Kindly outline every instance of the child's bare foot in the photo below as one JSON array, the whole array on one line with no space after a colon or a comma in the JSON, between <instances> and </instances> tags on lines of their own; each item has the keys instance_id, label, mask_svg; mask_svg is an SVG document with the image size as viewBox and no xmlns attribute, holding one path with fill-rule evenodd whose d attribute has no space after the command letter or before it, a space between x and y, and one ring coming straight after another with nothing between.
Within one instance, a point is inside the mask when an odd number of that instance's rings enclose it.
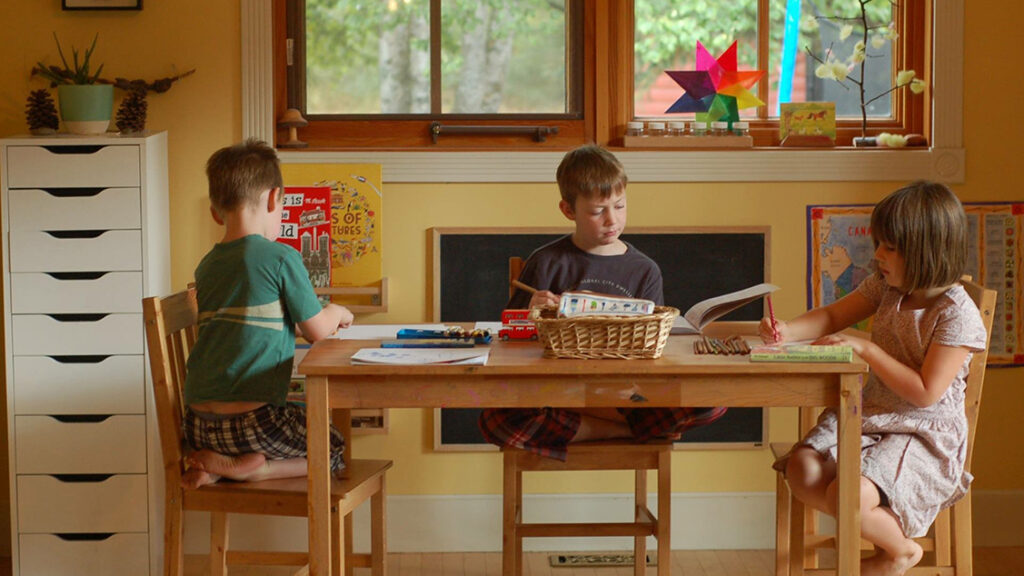
<instances>
[{"instance_id":1,"label":"child's bare foot","mask_svg":"<svg viewBox=\"0 0 1024 576\"><path fill-rule=\"evenodd\" d=\"M226 455L207 449L202 449L185 458L190 469L207 472L217 476L235 480L244 480L264 466L267 458L261 453L251 453L235 456Z\"/></svg>"},{"instance_id":2,"label":"child's bare foot","mask_svg":"<svg viewBox=\"0 0 1024 576\"><path fill-rule=\"evenodd\" d=\"M906 548L906 553L894 557L881 550L872 557L862 560L861 565L861 576L902 576L920 561L923 555L923 548L913 540L908 540L909 543Z\"/></svg>"},{"instance_id":3,"label":"child's bare foot","mask_svg":"<svg viewBox=\"0 0 1024 576\"><path fill-rule=\"evenodd\" d=\"M182 475L182 483L186 488L195 489L201 486L215 483L221 478L218 476L197 468L191 468Z\"/></svg>"}]
</instances>

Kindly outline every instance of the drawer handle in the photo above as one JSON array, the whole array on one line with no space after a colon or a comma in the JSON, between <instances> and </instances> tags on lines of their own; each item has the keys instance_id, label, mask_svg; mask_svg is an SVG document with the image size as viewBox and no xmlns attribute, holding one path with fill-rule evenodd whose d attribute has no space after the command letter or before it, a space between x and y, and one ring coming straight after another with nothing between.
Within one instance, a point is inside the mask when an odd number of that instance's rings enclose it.
<instances>
[{"instance_id":1,"label":"drawer handle","mask_svg":"<svg viewBox=\"0 0 1024 576\"><path fill-rule=\"evenodd\" d=\"M55 533L54 536L66 541L101 541L106 540L113 536L113 533Z\"/></svg>"},{"instance_id":2,"label":"drawer handle","mask_svg":"<svg viewBox=\"0 0 1024 576\"><path fill-rule=\"evenodd\" d=\"M46 274L57 280L67 281L80 280L96 280L105 276L109 272L47 272Z\"/></svg>"},{"instance_id":3,"label":"drawer handle","mask_svg":"<svg viewBox=\"0 0 1024 576\"><path fill-rule=\"evenodd\" d=\"M42 146L48 151L55 154L77 155L92 154L104 148L104 145L88 145L84 146L70 145L47 145L49 146Z\"/></svg>"},{"instance_id":4,"label":"drawer handle","mask_svg":"<svg viewBox=\"0 0 1024 576\"><path fill-rule=\"evenodd\" d=\"M111 356L109 355L59 355L55 356L47 356L57 362L65 364L96 364L104 361Z\"/></svg>"},{"instance_id":5,"label":"drawer handle","mask_svg":"<svg viewBox=\"0 0 1024 576\"><path fill-rule=\"evenodd\" d=\"M97 195L104 191L107 188L99 187L81 187L79 188L44 188L43 191L52 196L60 198L81 197L92 197Z\"/></svg>"},{"instance_id":6,"label":"drawer handle","mask_svg":"<svg viewBox=\"0 0 1024 576\"><path fill-rule=\"evenodd\" d=\"M100 313L87 314L85 313L80 313L76 314L48 314L46 315L59 322L96 322L101 320L110 314Z\"/></svg>"},{"instance_id":7,"label":"drawer handle","mask_svg":"<svg viewBox=\"0 0 1024 576\"><path fill-rule=\"evenodd\" d=\"M100 423L112 417L114 415L98 415L79 414L75 415L49 415L49 417L63 423Z\"/></svg>"},{"instance_id":8,"label":"drawer handle","mask_svg":"<svg viewBox=\"0 0 1024 576\"><path fill-rule=\"evenodd\" d=\"M63 483L96 483L103 482L114 476L114 474L55 474L50 476Z\"/></svg>"},{"instance_id":9,"label":"drawer handle","mask_svg":"<svg viewBox=\"0 0 1024 576\"><path fill-rule=\"evenodd\" d=\"M77 231L46 231L44 232L55 238L60 239L93 239L99 237L107 231L105 230L79 230Z\"/></svg>"}]
</instances>

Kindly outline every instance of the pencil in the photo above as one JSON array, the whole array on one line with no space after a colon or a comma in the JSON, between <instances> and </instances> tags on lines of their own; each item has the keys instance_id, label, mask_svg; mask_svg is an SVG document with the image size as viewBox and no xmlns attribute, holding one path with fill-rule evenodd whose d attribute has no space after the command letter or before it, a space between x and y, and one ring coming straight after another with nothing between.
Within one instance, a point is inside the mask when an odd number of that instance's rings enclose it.
<instances>
[{"instance_id":1,"label":"pencil","mask_svg":"<svg viewBox=\"0 0 1024 576\"><path fill-rule=\"evenodd\" d=\"M537 289L534 288L517 280L512 280L511 283L516 288L523 290L528 293L533 294L537 292Z\"/></svg>"},{"instance_id":2,"label":"pencil","mask_svg":"<svg viewBox=\"0 0 1024 576\"><path fill-rule=\"evenodd\" d=\"M773 333L776 339L778 339L778 332L776 320L774 313L771 296L767 295L766 297L769 311L769 315Z\"/></svg>"}]
</instances>

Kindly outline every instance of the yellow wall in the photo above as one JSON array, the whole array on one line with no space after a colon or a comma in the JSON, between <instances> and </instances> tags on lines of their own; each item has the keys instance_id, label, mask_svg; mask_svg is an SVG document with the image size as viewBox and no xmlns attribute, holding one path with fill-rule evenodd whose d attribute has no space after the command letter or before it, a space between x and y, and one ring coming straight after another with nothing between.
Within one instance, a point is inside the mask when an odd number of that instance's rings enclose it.
<instances>
[{"instance_id":1,"label":"yellow wall","mask_svg":"<svg viewBox=\"0 0 1024 576\"><path fill-rule=\"evenodd\" d=\"M203 167L210 153L241 138L239 9L236 1L179 0L172 2L146 2L142 12L61 12L58 1L34 2L3 0L4 30L0 37L0 136L25 134L24 105L29 91L43 85L28 77L35 60L54 62L57 57L51 34L55 30L66 48L87 46L96 32L100 35L95 57L106 65L103 75L153 79L195 67L196 74L176 84L168 93L150 96L148 128L169 131L173 284L184 287L199 259L218 238L218 229L208 215ZM775 300L777 314L787 318L805 309L804 208L807 204L873 202L894 188L896 183L636 184L630 186L630 226L729 225L772 225L772 280L782 287ZM556 209L557 191L554 184L385 184L384 229L385 274L390 278L390 313L359 318L363 322L415 322L427 320L425 230L433 226L564 225ZM1017 93L1022 66L1013 39L1020 17L992 16L1022 13L1016 0L966 2L965 82L966 182L954 188L964 201L1024 200L1012 170L1021 129ZM392 494L499 493L501 468L497 454L433 454L430 412L413 410L393 410L390 435L357 439L356 451L395 457L402 471L389 482ZM989 370L975 456L976 488L986 490L1024 490L1024 424L1019 407L1024 405L1021 369ZM677 453L675 491L771 491L773 479L766 450ZM552 481L543 489L625 490L625 479L592 478ZM772 413L772 439L787 439L794 422L789 410ZM0 469L6 470L7 457L0 457ZM9 524L0 517L0 531Z\"/></svg>"}]
</instances>

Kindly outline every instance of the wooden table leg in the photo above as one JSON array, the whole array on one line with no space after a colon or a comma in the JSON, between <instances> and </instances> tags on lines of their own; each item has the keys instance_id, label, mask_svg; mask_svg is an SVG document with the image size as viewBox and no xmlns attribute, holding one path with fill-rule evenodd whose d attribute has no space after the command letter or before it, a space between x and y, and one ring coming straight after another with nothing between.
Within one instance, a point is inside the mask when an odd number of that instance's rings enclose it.
<instances>
[{"instance_id":1,"label":"wooden table leg","mask_svg":"<svg viewBox=\"0 0 1024 576\"><path fill-rule=\"evenodd\" d=\"M327 378L323 376L306 376L308 476L309 489L308 506L310 570L311 576L327 576L331 573L330 496L329 418Z\"/></svg>"},{"instance_id":2,"label":"wooden table leg","mask_svg":"<svg viewBox=\"0 0 1024 576\"><path fill-rule=\"evenodd\" d=\"M860 576L860 480L861 394L862 376L855 374L841 375L838 415L838 465L837 476L839 483L839 495L837 524L838 574L853 576Z\"/></svg>"}]
</instances>

